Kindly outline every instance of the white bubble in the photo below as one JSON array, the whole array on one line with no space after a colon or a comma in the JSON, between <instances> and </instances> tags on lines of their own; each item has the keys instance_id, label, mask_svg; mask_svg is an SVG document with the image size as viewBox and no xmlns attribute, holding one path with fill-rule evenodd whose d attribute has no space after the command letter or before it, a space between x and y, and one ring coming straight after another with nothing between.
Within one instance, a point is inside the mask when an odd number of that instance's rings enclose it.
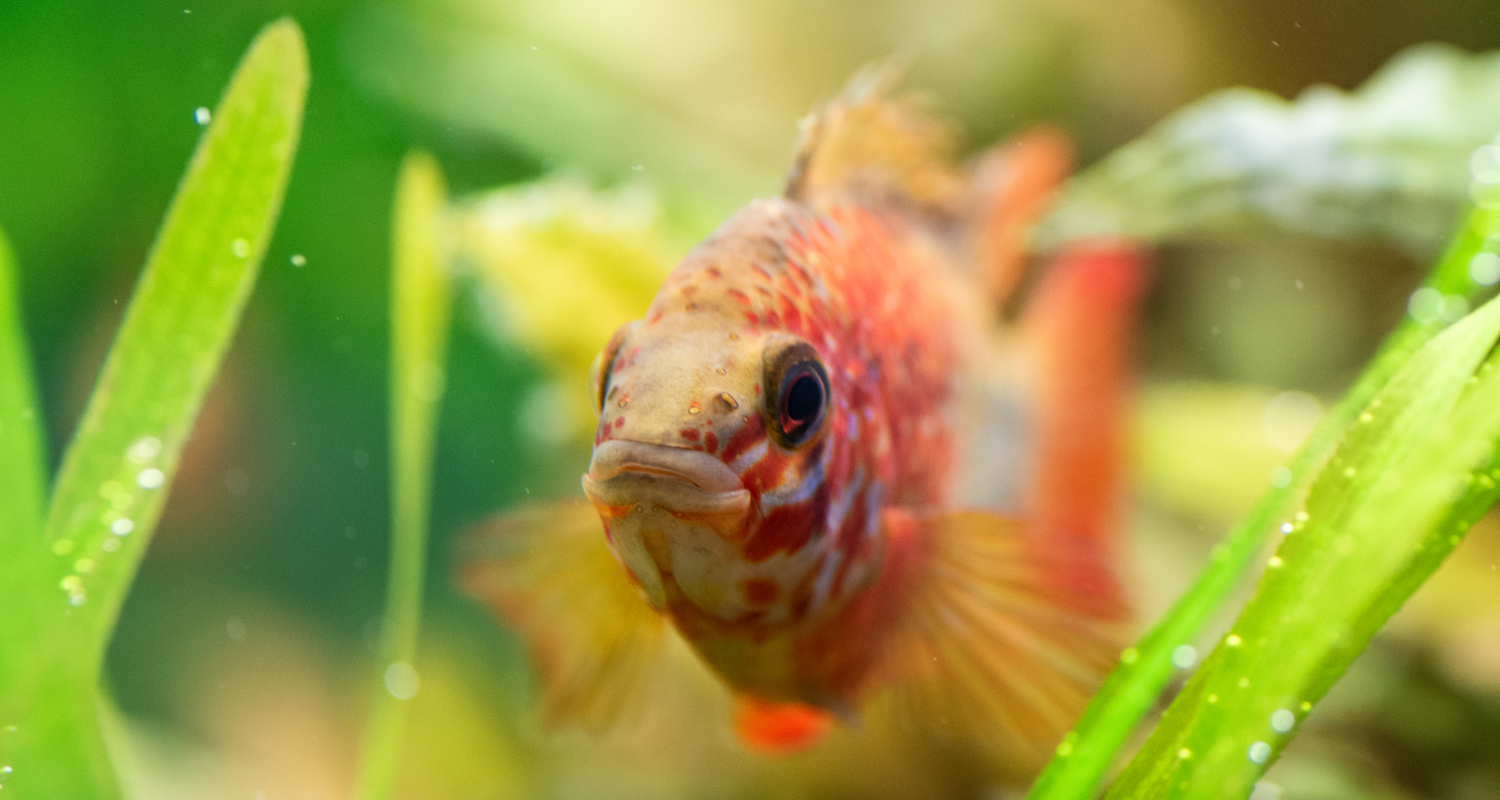
<instances>
[{"instance_id":1,"label":"white bubble","mask_svg":"<svg viewBox=\"0 0 1500 800\"><path fill-rule=\"evenodd\" d=\"M392 696L400 700L409 700L418 693L420 683L418 674L414 667L407 663L398 661L390 664L385 672L384 681L387 689Z\"/></svg>"},{"instance_id":2,"label":"white bubble","mask_svg":"<svg viewBox=\"0 0 1500 800\"><path fill-rule=\"evenodd\" d=\"M229 639L234 642L242 642L246 638L247 630L245 623L240 619L231 617L227 620L226 627L226 632Z\"/></svg>"},{"instance_id":3,"label":"white bubble","mask_svg":"<svg viewBox=\"0 0 1500 800\"><path fill-rule=\"evenodd\" d=\"M1270 725L1273 730L1278 733L1286 733L1292 730L1295 724L1295 716L1292 711L1285 709L1278 709L1270 715Z\"/></svg>"},{"instance_id":4,"label":"white bubble","mask_svg":"<svg viewBox=\"0 0 1500 800\"><path fill-rule=\"evenodd\" d=\"M1461 319L1467 314L1469 309L1467 299L1457 294L1452 294L1444 297L1440 314L1443 320L1450 323L1456 322Z\"/></svg>"},{"instance_id":5,"label":"white bubble","mask_svg":"<svg viewBox=\"0 0 1500 800\"><path fill-rule=\"evenodd\" d=\"M1256 764L1264 764L1268 760L1272 750L1271 746L1267 743L1262 741L1258 741L1249 746L1248 753L1248 757L1250 761Z\"/></svg>"},{"instance_id":6,"label":"white bubble","mask_svg":"<svg viewBox=\"0 0 1500 800\"><path fill-rule=\"evenodd\" d=\"M1279 529L1282 534L1287 535L1291 534L1295 530L1294 525L1290 522L1286 522L1281 524Z\"/></svg>"},{"instance_id":7,"label":"white bubble","mask_svg":"<svg viewBox=\"0 0 1500 800\"><path fill-rule=\"evenodd\" d=\"M1271 472L1269 478L1271 485L1276 488L1285 488L1291 484L1292 478L1292 474L1288 467L1282 466L1277 466Z\"/></svg>"},{"instance_id":8,"label":"white bubble","mask_svg":"<svg viewBox=\"0 0 1500 800\"><path fill-rule=\"evenodd\" d=\"M119 550L121 546L120 540L116 538L109 538L101 543L101 549L106 552L115 552Z\"/></svg>"},{"instance_id":9,"label":"white bubble","mask_svg":"<svg viewBox=\"0 0 1500 800\"><path fill-rule=\"evenodd\" d=\"M292 265L299 268L305 266L307 262L305 256L299 253L291 255L289 260Z\"/></svg>"},{"instance_id":10,"label":"white bubble","mask_svg":"<svg viewBox=\"0 0 1500 800\"><path fill-rule=\"evenodd\" d=\"M150 489L155 489L161 487L165 480L165 476L162 470L155 468L149 468L141 471L137 476L136 481L141 488Z\"/></svg>"},{"instance_id":11,"label":"white bubble","mask_svg":"<svg viewBox=\"0 0 1500 800\"><path fill-rule=\"evenodd\" d=\"M209 108L200 106L194 110L194 118L198 125L208 125L211 121L212 117L212 113Z\"/></svg>"},{"instance_id":12,"label":"white bubble","mask_svg":"<svg viewBox=\"0 0 1500 800\"><path fill-rule=\"evenodd\" d=\"M1291 391L1278 394L1268 403L1263 415L1263 430L1273 445L1284 452L1291 453L1298 448L1323 414L1323 407L1317 398L1305 392Z\"/></svg>"},{"instance_id":13,"label":"white bubble","mask_svg":"<svg viewBox=\"0 0 1500 800\"><path fill-rule=\"evenodd\" d=\"M1408 312L1415 321L1421 324L1428 324L1436 322L1442 318L1444 299L1443 293L1433 287L1422 287L1413 292L1408 301Z\"/></svg>"},{"instance_id":14,"label":"white bubble","mask_svg":"<svg viewBox=\"0 0 1500 800\"><path fill-rule=\"evenodd\" d=\"M69 595L69 603L73 606L80 606L85 604L87 600L86 595L82 592Z\"/></svg>"},{"instance_id":15,"label":"white bubble","mask_svg":"<svg viewBox=\"0 0 1500 800\"><path fill-rule=\"evenodd\" d=\"M1196 662L1198 653L1194 646L1187 644L1183 644L1174 649L1172 656L1172 661L1175 666L1181 669L1187 669L1192 667Z\"/></svg>"},{"instance_id":16,"label":"white bubble","mask_svg":"<svg viewBox=\"0 0 1500 800\"><path fill-rule=\"evenodd\" d=\"M239 258L245 258L249 255L250 247L248 241L242 238L235 238L231 244L231 250L234 255Z\"/></svg>"},{"instance_id":17,"label":"white bubble","mask_svg":"<svg viewBox=\"0 0 1500 800\"><path fill-rule=\"evenodd\" d=\"M1500 282L1500 255L1490 252L1480 252L1471 259L1469 266L1469 273L1471 278L1475 283L1486 286L1490 286Z\"/></svg>"},{"instance_id":18,"label":"white bubble","mask_svg":"<svg viewBox=\"0 0 1500 800\"><path fill-rule=\"evenodd\" d=\"M1474 181L1481 184L1492 185L1500 182L1500 147L1490 144L1478 148L1471 154L1470 163L1470 170Z\"/></svg>"},{"instance_id":19,"label":"white bubble","mask_svg":"<svg viewBox=\"0 0 1500 800\"><path fill-rule=\"evenodd\" d=\"M1241 637L1236 634L1231 634L1226 637L1225 642L1226 646L1231 647L1237 647L1241 645L1242 641Z\"/></svg>"},{"instance_id":20,"label":"white bubble","mask_svg":"<svg viewBox=\"0 0 1500 800\"><path fill-rule=\"evenodd\" d=\"M127 451L127 458L135 464L145 464L159 455L163 449L161 440L153 436L145 436L133 443Z\"/></svg>"},{"instance_id":21,"label":"white bubble","mask_svg":"<svg viewBox=\"0 0 1500 800\"><path fill-rule=\"evenodd\" d=\"M126 518L121 518L114 521L110 526L111 532L117 536L125 536L129 534L134 530L135 526L134 522L130 519Z\"/></svg>"}]
</instances>

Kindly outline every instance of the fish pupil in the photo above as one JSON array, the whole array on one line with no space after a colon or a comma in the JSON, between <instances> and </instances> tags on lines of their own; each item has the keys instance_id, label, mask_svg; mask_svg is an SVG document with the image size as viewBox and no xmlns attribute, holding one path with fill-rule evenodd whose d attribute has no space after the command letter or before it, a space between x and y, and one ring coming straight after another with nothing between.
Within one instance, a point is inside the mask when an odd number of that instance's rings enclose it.
<instances>
[{"instance_id":1,"label":"fish pupil","mask_svg":"<svg viewBox=\"0 0 1500 800\"><path fill-rule=\"evenodd\" d=\"M788 419L795 424L804 424L816 417L823 403L823 392L821 384L812 373L805 373L794 380L788 391L785 412Z\"/></svg>"}]
</instances>

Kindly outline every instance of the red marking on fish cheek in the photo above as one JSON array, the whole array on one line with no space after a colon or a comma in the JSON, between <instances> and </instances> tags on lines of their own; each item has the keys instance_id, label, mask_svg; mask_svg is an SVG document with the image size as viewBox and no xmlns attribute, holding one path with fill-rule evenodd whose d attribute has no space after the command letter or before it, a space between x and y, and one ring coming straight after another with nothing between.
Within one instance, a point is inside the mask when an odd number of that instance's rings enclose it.
<instances>
[{"instance_id":1,"label":"red marking on fish cheek","mask_svg":"<svg viewBox=\"0 0 1500 800\"><path fill-rule=\"evenodd\" d=\"M745 293L738 289L731 289L726 293L743 305L750 305L752 299Z\"/></svg>"},{"instance_id":2,"label":"red marking on fish cheek","mask_svg":"<svg viewBox=\"0 0 1500 800\"><path fill-rule=\"evenodd\" d=\"M694 428L684 428L679 430L679 434L681 437L690 441L698 441L700 438L700 431Z\"/></svg>"},{"instance_id":3,"label":"red marking on fish cheek","mask_svg":"<svg viewBox=\"0 0 1500 800\"><path fill-rule=\"evenodd\" d=\"M713 431L709 431L704 436L703 440L705 451L712 453L717 452L718 448L718 437Z\"/></svg>"},{"instance_id":4,"label":"red marking on fish cheek","mask_svg":"<svg viewBox=\"0 0 1500 800\"><path fill-rule=\"evenodd\" d=\"M705 272L715 279L721 278L723 273L718 267L711 267L706 268Z\"/></svg>"},{"instance_id":5,"label":"red marking on fish cheek","mask_svg":"<svg viewBox=\"0 0 1500 800\"><path fill-rule=\"evenodd\" d=\"M740 588L747 604L763 606L775 602L780 592L779 586L775 580L767 578L749 578L741 581Z\"/></svg>"},{"instance_id":6,"label":"red marking on fish cheek","mask_svg":"<svg viewBox=\"0 0 1500 800\"><path fill-rule=\"evenodd\" d=\"M753 446L760 440L764 433L763 424L759 416L752 416L726 442L722 458L726 462L733 461Z\"/></svg>"},{"instance_id":7,"label":"red marking on fish cheek","mask_svg":"<svg viewBox=\"0 0 1500 800\"><path fill-rule=\"evenodd\" d=\"M746 311L744 314L745 318L752 328L759 326L759 316L752 311Z\"/></svg>"},{"instance_id":8,"label":"red marking on fish cheek","mask_svg":"<svg viewBox=\"0 0 1500 800\"><path fill-rule=\"evenodd\" d=\"M777 507L768 512L745 546L743 553L746 560L752 563L760 563L778 552L794 553L803 548L811 539L816 521L824 517L828 502L827 483L819 485L811 498L803 502Z\"/></svg>"}]
</instances>

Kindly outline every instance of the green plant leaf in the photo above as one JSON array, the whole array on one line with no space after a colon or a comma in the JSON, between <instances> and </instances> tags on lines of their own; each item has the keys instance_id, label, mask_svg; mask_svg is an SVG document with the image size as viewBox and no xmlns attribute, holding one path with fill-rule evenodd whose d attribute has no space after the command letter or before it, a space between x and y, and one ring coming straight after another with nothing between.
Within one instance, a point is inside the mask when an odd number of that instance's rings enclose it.
<instances>
[{"instance_id":1,"label":"green plant leaf","mask_svg":"<svg viewBox=\"0 0 1500 800\"><path fill-rule=\"evenodd\" d=\"M0 505L0 553L7 554L31 550L40 542L46 486L46 476L41 413L35 392L31 362L22 324L16 268L13 253L7 237L0 231L0 486L5 487L6 502Z\"/></svg>"},{"instance_id":2,"label":"green plant leaf","mask_svg":"<svg viewBox=\"0 0 1500 800\"><path fill-rule=\"evenodd\" d=\"M1405 362L1444 326L1441 318L1420 320L1408 314L1342 399L1319 421L1281 477L1215 551L1210 562L1167 613L1135 646L1125 649L1120 663L1100 688L1073 732L1069 733L1028 794L1028 800L1068 800L1091 797L1118 752L1178 669L1173 656L1179 647L1194 640L1260 554L1275 528L1291 515L1351 423ZM1500 173L1491 182L1474 181L1469 192L1477 202L1422 286L1440 298L1443 305L1468 301L1486 289L1471 277L1471 265L1500 238Z\"/></svg>"},{"instance_id":3,"label":"green plant leaf","mask_svg":"<svg viewBox=\"0 0 1500 800\"><path fill-rule=\"evenodd\" d=\"M262 31L238 66L178 188L73 441L65 453L31 570L17 579L35 600L7 637L0 666L0 762L12 768L4 783L19 796L101 798L119 793L100 727L97 691L103 651L155 525L188 433L238 321L275 222L297 144L308 77L304 40L295 22L283 19Z\"/></svg>"},{"instance_id":4,"label":"green plant leaf","mask_svg":"<svg viewBox=\"0 0 1500 800\"><path fill-rule=\"evenodd\" d=\"M1490 475L1500 424L1500 375L1488 364L1476 384L1473 374L1500 336L1500 301L1494 301L1426 343L1366 406L1312 486L1303 512L1285 524L1286 538L1270 560L1254 596L1232 628L1174 702L1151 738L1112 788L1109 798L1243 797L1294 733L1295 728L1388 618L1454 546L1481 511L1500 496ZM1453 411L1470 386L1461 409Z\"/></svg>"},{"instance_id":5,"label":"green plant leaf","mask_svg":"<svg viewBox=\"0 0 1500 800\"><path fill-rule=\"evenodd\" d=\"M366 800L390 797L394 784L407 702L418 690L417 655L429 518L435 426L444 383L444 361L451 309L450 280L447 273L442 222L447 190L438 164L426 153L412 153L404 160L396 190L393 238L391 377L392 550L379 664L381 673L361 755L357 796Z\"/></svg>"},{"instance_id":6,"label":"green plant leaf","mask_svg":"<svg viewBox=\"0 0 1500 800\"><path fill-rule=\"evenodd\" d=\"M1421 45L1401 53L1355 92L1345 93L1326 86L1312 87L1291 104L1266 92L1234 88L1210 96L1184 109L1070 181L1057 207L1041 227L1037 238L1047 247L1078 237L1110 235L1157 242L1238 224L1257 223L1328 237L1382 237L1425 255L1439 248L1468 197L1471 154L1500 128L1500 53L1470 55L1446 45ZM1486 161L1477 167L1500 170Z\"/></svg>"}]
</instances>

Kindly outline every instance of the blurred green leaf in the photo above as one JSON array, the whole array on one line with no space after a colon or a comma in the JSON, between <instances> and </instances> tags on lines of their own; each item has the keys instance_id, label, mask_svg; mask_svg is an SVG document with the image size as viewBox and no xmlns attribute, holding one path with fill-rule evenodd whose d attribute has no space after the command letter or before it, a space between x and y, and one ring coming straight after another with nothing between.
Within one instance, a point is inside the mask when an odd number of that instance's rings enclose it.
<instances>
[{"instance_id":1,"label":"blurred green leaf","mask_svg":"<svg viewBox=\"0 0 1500 800\"><path fill-rule=\"evenodd\" d=\"M1267 565L1256 594L1232 628L1171 706L1153 736L1112 788L1109 798L1244 797L1302 720L1386 620L1500 494L1489 472L1500 430L1500 373L1487 363L1476 385L1473 374L1500 336L1500 301L1493 302L1427 342L1369 403L1311 487L1305 511L1283 525L1287 537Z\"/></svg>"},{"instance_id":2,"label":"blurred green leaf","mask_svg":"<svg viewBox=\"0 0 1500 800\"><path fill-rule=\"evenodd\" d=\"M1352 94L1318 85L1290 103L1268 93L1241 88L1222 91L1184 109L1070 181L1057 207L1038 231L1038 241L1048 247L1069 239L1107 234L1157 242L1253 221L1325 237L1383 237L1424 255L1438 249L1467 198L1471 154L1500 128L1500 52L1474 56L1444 45L1423 45L1404 51ZM1500 171L1500 163L1475 166Z\"/></svg>"},{"instance_id":3,"label":"blurred green leaf","mask_svg":"<svg viewBox=\"0 0 1500 800\"><path fill-rule=\"evenodd\" d=\"M306 52L297 24L285 19L267 27L255 40L235 73L180 184L73 441L66 452L45 523L45 540L31 543L41 555L30 575L18 576L38 600L0 651L0 723L11 740L0 740L0 759L14 770L7 781L24 797L108 797L118 792L101 734L96 693L103 651L155 525L188 434L236 326L273 227L296 148L308 78Z\"/></svg>"},{"instance_id":4,"label":"blurred green leaf","mask_svg":"<svg viewBox=\"0 0 1500 800\"><path fill-rule=\"evenodd\" d=\"M411 153L403 163L396 190L393 233L393 273L391 289L391 454L393 494L391 560L379 662L380 672L375 703L361 755L358 797L370 800L389 797L394 787L407 704L419 689L417 661L430 508L435 426L444 384L444 357L449 329L451 301L441 222L447 193L439 165L426 153Z\"/></svg>"},{"instance_id":5,"label":"blurred green leaf","mask_svg":"<svg viewBox=\"0 0 1500 800\"><path fill-rule=\"evenodd\" d=\"M16 552L39 544L46 488L45 458L41 416L34 388L32 367L21 317L14 257L7 237L0 230L0 486L4 486L7 501L0 505L0 552Z\"/></svg>"}]
</instances>

